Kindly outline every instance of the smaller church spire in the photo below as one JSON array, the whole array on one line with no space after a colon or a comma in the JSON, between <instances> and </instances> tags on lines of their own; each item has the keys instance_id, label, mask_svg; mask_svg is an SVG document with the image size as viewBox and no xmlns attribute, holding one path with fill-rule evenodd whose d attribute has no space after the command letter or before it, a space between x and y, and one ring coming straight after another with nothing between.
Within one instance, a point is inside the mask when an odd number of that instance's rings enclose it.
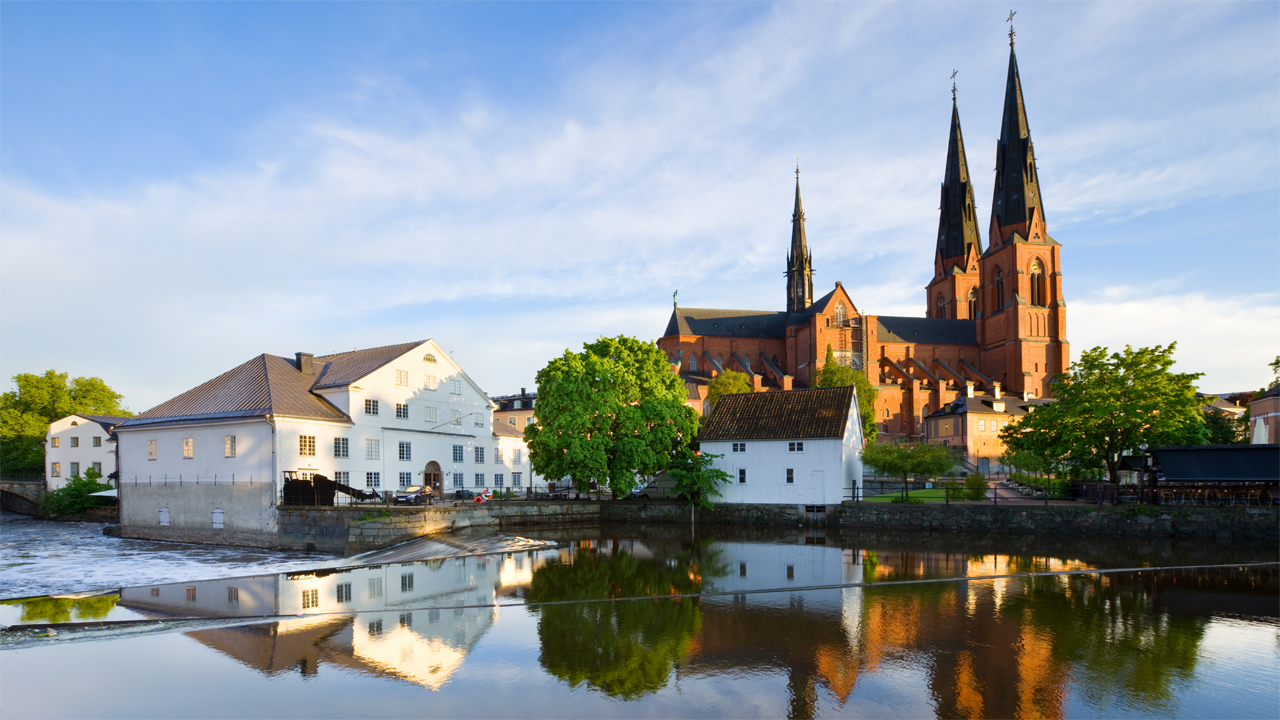
<instances>
[{"instance_id":1,"label":"smaller church spire","mask_svg":"<svg viewBox=\"0 0 1280 720\"><path fill-rule=\"evenodd\" d=\"M953 81L953 103L945 171L941 192L939 228L937 242L937 253L945 268L957 264L964 268L971 249L981 256L981 243L976 220L975 206L956 100L956 89Z\"/></svg>"},{"instance_id":2,"label":"smaller church spire","mask_svg":"<svg viewBox=\"0 0 1280 720\"><path fill-rule=\"evenodd\" d=\"M800 312L809 307L813 299L812 276L812 258L807 246L799 181L799 168L797 163L795 201L793 213L793 231L791 247L787 260L787 312Z\"/></svg>"}]
</instances>

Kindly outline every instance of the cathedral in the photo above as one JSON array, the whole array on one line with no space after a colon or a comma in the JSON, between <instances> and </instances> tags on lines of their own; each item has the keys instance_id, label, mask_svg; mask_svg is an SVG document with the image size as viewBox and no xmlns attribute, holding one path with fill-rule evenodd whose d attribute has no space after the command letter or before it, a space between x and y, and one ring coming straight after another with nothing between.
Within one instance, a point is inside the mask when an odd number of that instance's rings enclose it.
<instances>
[{"instance_id":1,"label":"cathedral","mask_svg":"<svg viewBox=\"0 0 1280 720\"><path fill-rule=\"evenodd\" d=\"M996 158L994 191L985 249L981 237L954 90L946 164L943 176L933 277L925 289L925 317L899 317L862 314L839 281L825 296L814 298L811 254L807 246L798 175L786 272L786 311L750 311L676 307L658 344L687 383L691 404L700 405L711 377L727 369L746 373L756 391L808 388L830 345L838 362L863 371L879 390L875 408L877 429L884 439L935 440L951 436L968 447L974 459L998 457L996 431L1049 393L1051 381L1069 365L1060 256L1061 246L1049 235L1011 32L1007 81ZM983 434L976 432L980 415Z\"/></svg>"}]
</instances>

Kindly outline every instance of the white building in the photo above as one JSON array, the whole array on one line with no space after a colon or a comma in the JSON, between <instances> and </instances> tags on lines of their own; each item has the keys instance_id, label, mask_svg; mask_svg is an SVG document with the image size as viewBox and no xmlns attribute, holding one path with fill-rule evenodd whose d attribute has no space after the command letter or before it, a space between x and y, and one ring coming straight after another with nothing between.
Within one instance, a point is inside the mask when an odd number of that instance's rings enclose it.
<instances>
[{"instance_id":1,"label":"white building","mask_svg":"<svg viewBox=\"0 0 1280 720\"><path fill-rule=\"evenodd\" d=\"M533 480L524 443L492 423L493 402L433 340L321 356L299 353L292 359L263 354L118 426L121 478L121 520L123 533L212 541L271 544L276 532L275 504L286 470L305 477L318 473L352 487L383 492L426 483L438 494L460 489L524 490Z\"/></svg>"},{"instance_id":2,"label":"white building","mask_svg":"<svg viewBox=\"0 0 1280 720\"><path fill-rule=\"evenodd\" d=\"M841 387L725 395L719 397L699 436L701 452L724 456L715 460L715 466L729 473L732 483L721 487L719 502L826 506L839 504L861 489L863 437L854 387Z\"/></svg>"},{"instance_id":3,"label":"white building","mask_svg":"<svg viewBox=\"0 0 1280 720\"><path fill-rule=\"evenodd\" d=\"M47 490L55 490L64 487L68 478L78 476L92 468L98 471L104 479L117 471L116 435L113 428L131 418L120 416L110 416L83 414L74 414L51 422L44 442L45 450L45 474Z\"/></svg>"}]
</instances>

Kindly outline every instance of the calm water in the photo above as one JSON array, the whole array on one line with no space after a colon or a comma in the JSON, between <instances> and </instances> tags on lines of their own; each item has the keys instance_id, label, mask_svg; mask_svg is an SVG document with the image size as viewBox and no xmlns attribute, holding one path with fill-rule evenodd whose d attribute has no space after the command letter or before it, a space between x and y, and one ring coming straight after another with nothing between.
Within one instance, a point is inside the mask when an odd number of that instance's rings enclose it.
<instances>
[{"instance_id":1,"label":"calm water","mask_svg":"<svg viewBox=\"0 0 1280 720\"><path fill-rule=\"evenodd\" d=\"M1273 565L1241 567L1245 563L1276 560L1276 548L1116 541L993 541L952 536L802 532L752 533L700 528L696 540L674 528L632 529L616 534L593 528L528 534L556 545L517 552L416 562L377 562L316 570L130 587L92 597L51 598L0 605L0 623L159 619L164 622L34 640L0 651L0 712L10 717L609 717L1280 717L1280 574ZM1233 567L1063 575L1037 573L1219 563Z\"/></svg>"}]
</instances>

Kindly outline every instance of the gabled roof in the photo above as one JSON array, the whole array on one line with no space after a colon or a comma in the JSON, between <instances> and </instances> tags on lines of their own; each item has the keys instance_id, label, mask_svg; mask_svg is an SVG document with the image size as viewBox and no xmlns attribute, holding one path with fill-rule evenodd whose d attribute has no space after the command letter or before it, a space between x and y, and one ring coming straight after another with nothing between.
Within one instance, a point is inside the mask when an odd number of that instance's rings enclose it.
<instances>
[{"instance_id":1,"label":"gabled roof","mask_svg":"<svg viewBox=\"0 0 1280 720\"><path fill-rule=\"evenodd\" d=\"M968 413L1004 415L1019 417L1023 416L1033 407L1046 404L1054 400L1047 398L1033 398L1029 400L1025 400L1015 395L1003 395L998 399L989 394L977 394L972 398L962 396L926 416L930 418L964 414ZM1005 408L1002 412L994 409L994 403L1003 403Z\"/></svg>"},{"instance_id":2,"label":"gabled roof","mask_svg":"<svg viewBox=\"0 0 1280 720\"><path fill-rule=\"evenodd\" d=\"M523 438L523 428L496 420L493 424L493 435L500 437L506 437Z\"/></svg>"},{"instance_id":3,"label":"gabled roof","mask_svg":"<svg viewBox=\"0 0 1280 720\"><path fill-rule=\"evenodd\" d=\"M98 424L106 431L110 432L113 427L131 419L131 416L118 416L100 415L80 413L73 413L76 415L87 419Z\"/></svg>"},{"instance_id":4,"label":"gabled roof","mask_svg":"<svg viewBox=\"0 0 1280 720\"><path fill-rule=\"evenodd\" d=\"M400 344L346 352L313 358L315 363L324 363L325 367L314 389L323 389L343 386L356 382L418 346L422 345L427 341L415 341Z\"/></svg>"},{"instance_id":5,"label":"gabled roof","mask_svg":"<svg viewBox=\"0 0 1280 720\"><path fill-rule=\"evenodd\" d=\"M688 335L721 336L756 338L780 338L785 336L788 319L788 312L691 308L675 307L663 336Z\"/></svg>"},{"instance_id":6,"label":"gabled roof","mask_svg":"<svg viewBox=\"0 0 1280 720\"><path fill-rule=\"evenodd\" d=\"M974 320L960 319L928 318L877 316L877 340L881 342L894 342L942 345L977 345L976 324Z\"/></svg>"},{"instance_id":7,"label":"gabled roof","mask_svg":"<svg viewBox=\"0 0 1280 720\"><path fill-rule=\"evenodd\" d=\"M844 387L721 395L718 399L710 417L703 426L698 439L702 441L844 438L855 396L854 387Z\"/></svg>"}]
</instances>

